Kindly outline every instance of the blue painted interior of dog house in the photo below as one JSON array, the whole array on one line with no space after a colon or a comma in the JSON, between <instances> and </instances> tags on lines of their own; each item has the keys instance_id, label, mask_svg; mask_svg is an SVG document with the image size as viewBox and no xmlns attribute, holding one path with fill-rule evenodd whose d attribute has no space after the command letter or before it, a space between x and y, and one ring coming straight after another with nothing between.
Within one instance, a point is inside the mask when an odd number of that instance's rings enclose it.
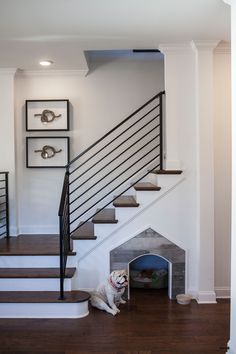
<instances>
[{"instance_id":1,"label":"blue painted interior of dog house","mask_svg":"<svg viewBox=\"0 0 236 354\"><path fill-rule=\"evenodd\" d=\"M145 270L158 269L164 269L168 270L168 262L164 259L161 257L154 255L144 255L142 256L137 258L130 263L130 265L131 269L142 270L147 269Z\"/></svg>"}]
</instances>

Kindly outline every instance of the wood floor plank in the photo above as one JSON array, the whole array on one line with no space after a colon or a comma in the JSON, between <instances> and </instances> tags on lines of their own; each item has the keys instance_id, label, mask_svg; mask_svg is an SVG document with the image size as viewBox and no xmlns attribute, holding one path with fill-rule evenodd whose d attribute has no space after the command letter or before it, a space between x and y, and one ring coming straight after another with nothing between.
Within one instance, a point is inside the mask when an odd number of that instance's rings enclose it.
<instances>
[{"instance_id":1,"label":"wood floor plank","mask_svg":"<svg viewBox=\"0 0 236 354\"><path fill-rule=\"evenodd\" d=\"M192 301L190 305L180 305L173 301L169 300L166 293L152 289L131 289L131 300L120 307L121 312L115 317L97 309L91 308L89 316L81 319L0 319L0 333L1 353L14 354L20 353L25 354L62 354L182 354L210 354L225 353L227 349L219 349L227 346L227 342L229 338L229 328L230 306L229 300L218 300L218 304L209 304L199 305L196 301Z\"/></svg>"}]
</instances>

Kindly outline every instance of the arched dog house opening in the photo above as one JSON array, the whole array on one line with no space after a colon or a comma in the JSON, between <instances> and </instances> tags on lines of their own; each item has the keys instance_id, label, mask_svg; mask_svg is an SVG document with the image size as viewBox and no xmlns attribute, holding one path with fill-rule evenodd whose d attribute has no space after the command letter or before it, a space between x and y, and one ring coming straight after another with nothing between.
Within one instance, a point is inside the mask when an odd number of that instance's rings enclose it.
<instances>
[{"instance_id":1,"label":"arched dog house opening","mask_svg":"<svg viewBox=\"0 0 236 354\"><path fill-rule=\"evenodd\" d=\"M185 251L175 244L153 230L149 228L114 249L110 253L110 271L121 269L128 269L131 262L141 256L148 255L160 256L168 262L169 279L168 284L168 294L171 299L175 299L177 294L185 293Z\"/></svg>"},{"instance_id":2,"label":"arched dog house opening","mask_svg":"<svg viewBox=\"0 0 236 354\"><path fill-rule=\"evenodd\" d=\"M164 257L152 254L148 254L137 257L128 264L129 283L128 290L128 298L130 298L130 293L133 288L146 289L165 289L171 299L171 276L172 270L171 263L167 261Z\"/></svg>"}]
</instances>

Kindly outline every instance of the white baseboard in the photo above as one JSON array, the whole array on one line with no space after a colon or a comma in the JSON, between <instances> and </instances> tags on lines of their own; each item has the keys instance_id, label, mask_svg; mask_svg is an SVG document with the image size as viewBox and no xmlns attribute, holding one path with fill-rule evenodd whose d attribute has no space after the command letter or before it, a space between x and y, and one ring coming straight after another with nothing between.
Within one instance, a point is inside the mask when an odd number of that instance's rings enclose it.
<instances>
[{"instance_id":1,"label":"white baseboard","mask_svg":"<svg viewBox=\"0 0 236 354\"><path fill-rule=\"evenodd\" d=\"M199 292L198 293L196 299L199 304L215 304L217 303L216 298L216 293L213 291L201 291Z\"/></svg>"},{"instance_id":2,"label":"white baseboard","mask_svg":"<svg viewBox=\"0 0 236 354\"><path fill-rule=\"evenodd\" d=\"M215 287L216 298L226 298L226 299L231 297L231 294L230 287Z\"/></svg>"},{"instance_id":3,"label":"white baseboard","mask_svg":"<svg viewBox=\"0 0 236 354\"><path fill-rule=\"evenodd\" d=\"M22 225L19 227L19 231L18 234L59 234L59 229L58 225Z\"/></svg>"},{"instance_id":4,"label":"white baseboard","mask_svg":"<svg viewBox=\"0 0 236 354\"><path fill-rule=\"evenodd\" d=\"M11 236L15 236L19 235L19 231L18 227L10 225L9 228L10 237Z\"/></svg>"}]
</instances>

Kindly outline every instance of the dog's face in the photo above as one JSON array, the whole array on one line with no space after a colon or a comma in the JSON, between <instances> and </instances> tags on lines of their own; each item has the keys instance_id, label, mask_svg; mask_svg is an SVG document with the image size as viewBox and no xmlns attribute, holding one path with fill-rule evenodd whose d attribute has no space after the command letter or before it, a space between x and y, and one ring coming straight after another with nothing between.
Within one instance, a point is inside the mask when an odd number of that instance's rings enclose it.
<instances>
[{"instance_id":1,"label":"dog's face","mask_svg":"<svg viewBox=\"0 0 236 354\"><path fill-rule=\"evenodd\" d=\"M128 284L128 277L127 272L124 268L123 270L116 270L111 273L110 278L112 282L115 286L115 287L119 288L123 288L127 286Z\"/></svg>"}]
</instances>

